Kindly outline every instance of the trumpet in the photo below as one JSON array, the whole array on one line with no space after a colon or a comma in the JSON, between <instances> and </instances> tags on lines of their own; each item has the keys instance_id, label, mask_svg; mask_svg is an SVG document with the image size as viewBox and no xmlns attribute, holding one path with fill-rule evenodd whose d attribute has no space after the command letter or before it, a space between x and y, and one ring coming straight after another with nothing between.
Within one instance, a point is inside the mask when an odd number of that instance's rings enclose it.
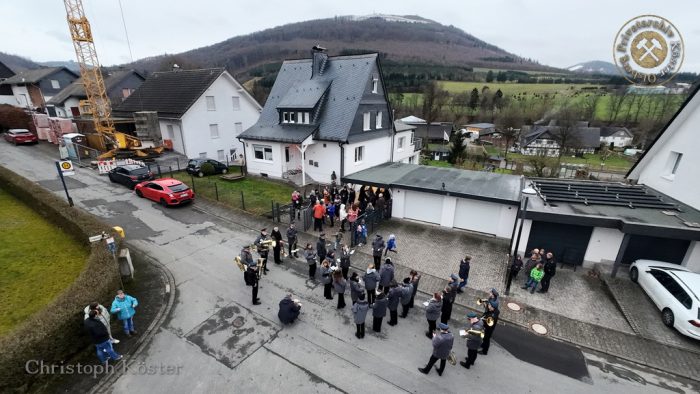
<instances>
[{"instance_id":1,"label":"trumpet","mask_svg":"<svg viewBox=\"0 0 700 394\"><path fill-rule=\"evenodd\" d=\"M488 301L480 298L479 297L476 301L476 304L480 306L485 306L485 305L487 302Z\"/></svg>"},{"instance_id":2,"label":"trumpet","mask_svg":"<svg viewBox=\"0 0 700 394\"><path fill-rule=\"evenodd\" d=\"M484 318L482 316L482 318L485 324L490 327L493 327L494 323L495 325L495 320L492 316L488 316Z\"/></svg>"}]
</instances>

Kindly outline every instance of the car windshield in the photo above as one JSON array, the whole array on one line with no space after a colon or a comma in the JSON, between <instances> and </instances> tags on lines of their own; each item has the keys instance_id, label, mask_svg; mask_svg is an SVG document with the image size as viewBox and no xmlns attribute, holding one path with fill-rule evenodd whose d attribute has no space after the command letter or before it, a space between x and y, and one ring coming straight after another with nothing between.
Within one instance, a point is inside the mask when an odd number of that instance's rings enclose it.
<instances>
[{"instance_id":1,"label":"car windshield","mask_svg":"<svg viewBox=\"0 0 700 394\"><path fill-rule=\"evenodd\" d=\"M32 134L29 131L25 130L13 130L15 131L11 131L10 134L17 135L25 135Z\"/></svg>"},{"instance_id":2,"label":"car windshield","mask_svg":"<svg viewBox=\"0 0 700 394\"><path fill-rule=\"evenodd\" d=\"M188 162L188 166L195 167L199 165L200 164L200 160L193 159Z\"/></svg>"},{"instance_id":3,"label":"car windshield","mask_svg":"<svg viewBox=\"0 0 700 394\"><path fill-rule=\"evenodd\" d=\"M182 183L181 183L173 185L169 186L168 186L171 191L176 192L180 192L188 190L189 188L188 186Z\"/></svg>"}]
</instances>

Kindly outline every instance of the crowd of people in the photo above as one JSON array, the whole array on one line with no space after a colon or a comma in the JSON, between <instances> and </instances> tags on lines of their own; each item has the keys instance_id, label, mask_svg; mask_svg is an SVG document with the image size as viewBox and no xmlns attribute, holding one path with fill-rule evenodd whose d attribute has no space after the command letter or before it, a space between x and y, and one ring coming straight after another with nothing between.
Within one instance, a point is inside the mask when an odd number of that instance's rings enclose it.
<instances>
[{"instance_id":1,"label":"crowd of people","mask_svg":"<svg viewBox=\"0 0 700 394\"><path fill-rule=\"evenodd\" d=\"M350 272L353 250L336 234L332 241L326 238L326 234L321 231L315 244L305 243L301 257L297 252L298 234L292 222L287 230L288 255L301 258L308 266L308 279L323 284L323 296L328 300L336 300L336 309L347 308L345 295L349 292L351 304L350 308L356 328L355 335L358 339L364 338L366 331L365 325L368 315L372 316L372 332L381 333L383 323L388 314L388 325L395 326L399 323L399 317L406 318L413 307L422 276L413 269L405 278L398 278L394 264L387 252L397 253L396 237L391 235L388 242L384 242L382 235L376 234L371 244L372 262L361 272ZM471 257L466 255L456 268L458 273L451 274L443 290L434 293L432 298L424 303L427 326L426 337L432 340L433 352L427 365L418 369L423 373L428 373L436 362L440 359L440 366L436 367L438 374L443 375L446 360L452 353L454 337L449 327L453 307L457 294L462 292L468 281ZM491 289L490 298L483 303L484 311L481 316L471 312L467 317L467 328L460 331L460 336L467 339L467 355L460 365L468 369L473 365L480 348L483 355L488 353L491 337L496 327L499 313L499 295L496 289ZM262 229L253 246L260 256L257 260L252 257L251 246L244 246L237 260L244 273L245 282L252 287L252 303L257 306L260 302L257 294L258 282L268 269L267 260L270 249L281 248L281 235L274 237L280 230L275 227L272 238L267 235L267 229ZM278 317L283 324L293 324L300 315L302 304L288 293L279 303Z\"/></svg>"},{"instance_id":2,"label":"crowd of people","mask_svg":"<svg viewBox=\"0 0 700 394\"><path fill-rule=\"evenodd\" d=\"M111 314L115 314L122 324L124 329L124 333L127 338L137 334L134 325L133 319L139 304L137 299L125 293L121 290L118 290L109 310L97 302L93 302L84 308L84 326L91 338L95 347L97 356L101 363L106 365L111 360L115 362L121 360L123 356L117 353L112 346L121 342L113 337L110 326Z\"/></svg>"},{"instance_id":3,"label":"crowd of people","mask_svg":"<svg viewBox=\"0 0 700 394\"><path fill-rule=\"evenodd\" d=\"M539 284L540 288L539 293L548 293L552 278L556 275L556 263L552 252L546 252L543 248L531 250L528 260L524 263L520 255L517 256L510 268L510 280L515 282L521 270L525 273L525 282L521 289L528 290L533 295Z\"/></svg>"}]
</instances>

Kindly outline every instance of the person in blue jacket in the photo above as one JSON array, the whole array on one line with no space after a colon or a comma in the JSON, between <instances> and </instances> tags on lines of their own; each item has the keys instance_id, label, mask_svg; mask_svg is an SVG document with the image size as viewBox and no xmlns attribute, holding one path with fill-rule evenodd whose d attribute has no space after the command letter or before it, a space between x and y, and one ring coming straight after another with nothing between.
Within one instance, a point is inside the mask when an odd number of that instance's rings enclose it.
<instances>
[{"instance_id":1,"label":"person in blue jacket","mask_svg":"<svg viewBox=\"0 0 700 394\"><path fill-rule=\"evenodd\" d=\"M117 318L122 321L125 333L127 337L137 334L137 332L134 327L133 318L135 314L135 309L138 305L137 299L124 293L123 290L118 290L117 295L112 303L110 313L117 314Z\"/></svg>"}]
</instances>

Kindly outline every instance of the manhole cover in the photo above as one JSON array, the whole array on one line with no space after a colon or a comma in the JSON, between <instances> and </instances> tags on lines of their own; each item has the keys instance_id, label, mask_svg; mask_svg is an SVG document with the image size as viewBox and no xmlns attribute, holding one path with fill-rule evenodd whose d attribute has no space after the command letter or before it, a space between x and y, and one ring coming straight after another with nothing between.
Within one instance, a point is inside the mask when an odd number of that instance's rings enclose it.
<instances>
[{"instance_id":1,"label":"manhole cover","mask_svg":"<svg viewBox=\"0 0 700 394\"><path fill-rule=\"evenodd\" d=\"M239 316L240 317L237 317L233 320L232 325L237 328L239 328L243 326L245 322L245 320L243 317Z\"/></svg>"},{"instance_id":2,"label":"manhole cover","mask_svg":"<svg viewBox=\"0 0 700 394\"><path fill-rule=\"evenodd\" d=\"M518 304L511 302L510 301L507 305L508 308L514 311L520 311L521 309L521 308Z\"/></svg>"},{"instance_id":3,"label":"manhole cover","mask_svg":"<svg viewBox=\"0 0 700 394\"><path fill-rule=\"evenodd\" d=\"M531 328L537 333L541 335L543 335L547 334L547 329L543 325L536 323L535 323L531 325Z\"/></svg>"}]
</instances>

